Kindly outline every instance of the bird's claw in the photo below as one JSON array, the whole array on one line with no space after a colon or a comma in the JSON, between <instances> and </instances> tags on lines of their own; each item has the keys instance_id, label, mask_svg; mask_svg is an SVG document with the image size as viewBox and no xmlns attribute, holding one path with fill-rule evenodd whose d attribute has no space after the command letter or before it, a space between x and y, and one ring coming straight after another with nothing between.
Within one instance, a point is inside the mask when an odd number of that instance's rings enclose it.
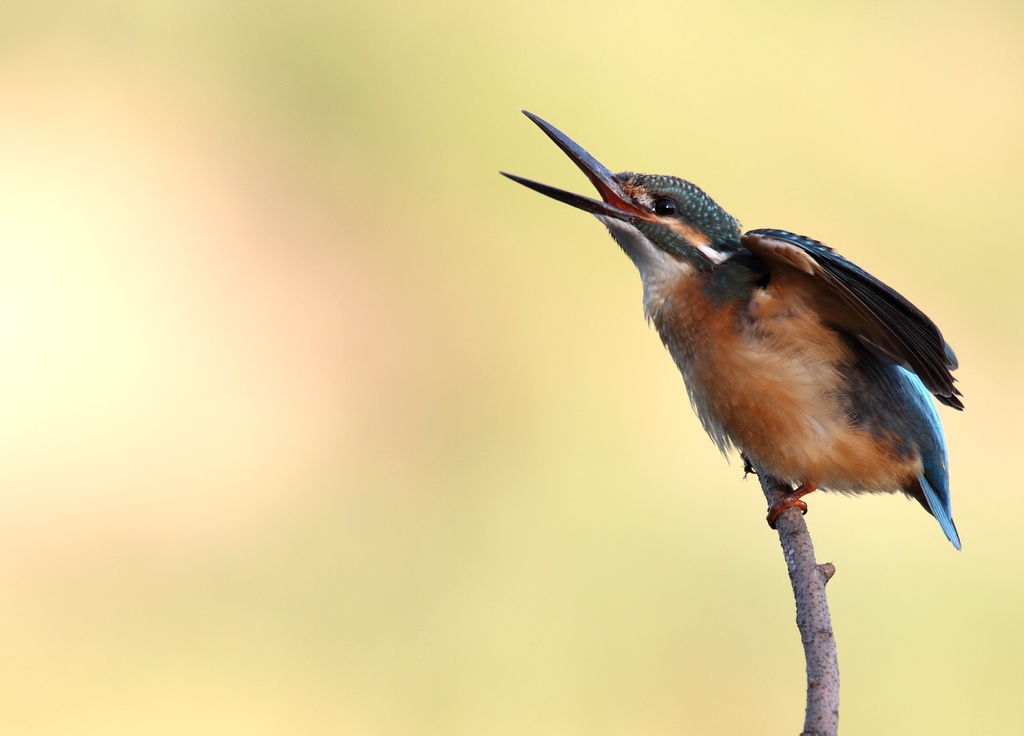
<instances>
[{"instance_id":1,"label":"bird's claw","mask_svg":"<svg viewBox=\"0 0 1024 736\"><path fill-rule=\"evenodd\" d=\"M782 512L790 508L799 508L804 516L808 510L807 503L798 498L787 495L778 501L771 504L766 518L767 522L771 529L776 529L777 521Z\"/></svg>"},{"instance_id":2,"label":"bird's claw","mask_svg":"<svg viewBox=\"0 0 1024 736\"><path fill-rule=\"evenodd\" d=\"M816 490L818 486L817 483L804 483L794 490L779 497L770 504L766 520L771 529L776 529L777 521L782 512L790 508L799 508L804 515L806 515L808 508L802 497Z\"/></svg>"}]
</instances>

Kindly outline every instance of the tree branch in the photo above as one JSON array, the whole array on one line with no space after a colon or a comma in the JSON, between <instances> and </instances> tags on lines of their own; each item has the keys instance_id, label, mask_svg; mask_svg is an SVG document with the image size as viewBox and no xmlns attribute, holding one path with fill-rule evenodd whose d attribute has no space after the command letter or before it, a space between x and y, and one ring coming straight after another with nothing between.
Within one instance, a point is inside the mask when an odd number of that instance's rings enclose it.
<instances>
[{"instance_id":1,"label":"tree branch","mask_svg":"<svg viewBox=\"0 0 1024 736\"><path fill-rule=\"evenodd\" d=\"M798 508L788 508L779 515L776 525L787 566L796 602L798 625L805 653L807 677L807 699L804 728L801 736L836 736L838 730L839 674L837 655L825 588L835 571L831 563L818 565L815 560L813 544L802 514ZM769 505L783 495L792 491L791 487L768 475L759 472L758 477Z\"/></svg>"}]
</instances>

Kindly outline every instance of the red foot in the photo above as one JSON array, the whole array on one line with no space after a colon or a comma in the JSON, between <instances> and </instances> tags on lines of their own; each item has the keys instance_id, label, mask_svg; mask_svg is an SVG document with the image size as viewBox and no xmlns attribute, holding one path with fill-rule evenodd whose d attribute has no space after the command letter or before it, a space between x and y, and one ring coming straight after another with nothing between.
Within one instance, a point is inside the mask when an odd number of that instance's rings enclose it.
<instances>
[{"instance_id":1,"label":"red foot","mask_svg":"<svg viewBox=\"0 0 1024 736\"><path fill-rule=\"evenodd\" d=\"M776 499L769 507L767 518L767 522L772 529L775 529L777 520L781 513L787 509L795 507L800 509L803 514L807 514L807 506L805 502L801 500L802 497L814 491L818 488L818 483L806 482L794 490Z\"/></svg>"}]
</instances>

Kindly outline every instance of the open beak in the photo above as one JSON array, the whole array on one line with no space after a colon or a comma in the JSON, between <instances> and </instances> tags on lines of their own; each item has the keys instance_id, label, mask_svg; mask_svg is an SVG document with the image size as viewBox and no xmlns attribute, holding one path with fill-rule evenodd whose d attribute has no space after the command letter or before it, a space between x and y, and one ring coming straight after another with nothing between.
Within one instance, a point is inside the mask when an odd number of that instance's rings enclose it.
<instances>
[{"instance_id":1,"label":"open beak","mask_svg":"<svg viewBox=\"0 0 1024 736\"><path fill-rule=\"evenodd\" d=\"M523 109L524 114L537 124L586 175L597 189L602 201L576 194L515 175L500 171L505 176L527 187L560 201L596 215L605 216L627 221L637 217L649 218L650 214L631 203L620 182L611 172L577 144L556 128L537 116Z\"/></svg>"}]
</instances>

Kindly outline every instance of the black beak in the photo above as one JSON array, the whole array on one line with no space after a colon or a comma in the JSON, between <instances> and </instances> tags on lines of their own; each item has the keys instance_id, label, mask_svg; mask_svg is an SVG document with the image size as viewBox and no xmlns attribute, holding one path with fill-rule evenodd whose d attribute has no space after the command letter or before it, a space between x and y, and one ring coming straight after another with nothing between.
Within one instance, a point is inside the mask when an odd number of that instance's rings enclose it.
<instances>
[{"instance_id":1,"label":"black beak","mask_svg":"<svg viewBox=\"0 0 1024 736\"><path fill-rule=\"evenodd\" d=\"M622 220L629 220L637 216L649 217L648 213L631 203L620 182L614 175L581 147L556 128L537 116L523 109L524 114L540 127L569 157L587 176L597 189L603 201L597 200L560 189L512 174L500 172L505 176L527 187L560 201L596 215L611 217Z\"/></svg>"}]
</instances>

